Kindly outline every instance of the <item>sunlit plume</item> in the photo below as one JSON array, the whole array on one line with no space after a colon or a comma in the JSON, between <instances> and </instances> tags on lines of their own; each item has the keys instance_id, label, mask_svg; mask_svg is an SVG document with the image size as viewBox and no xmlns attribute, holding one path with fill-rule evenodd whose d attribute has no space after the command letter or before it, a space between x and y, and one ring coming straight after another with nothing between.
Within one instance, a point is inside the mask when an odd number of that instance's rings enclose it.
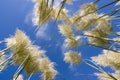
<instances>
[{"instance_id":1,"label":"sunlit plume","mask_svg":"<svg viewBox=\"0 0 120 80\"><path fill-rule=\"evenodd\" d=\"M89 43L100 46L104 46L109 44L109 41L104 39L107 35L107 34L102 31L97 29L92 29L94 30L86 31L84 34L89 37L88 38Z\"/></svg>"},{"instance_id":2,"label":"sunlit plume","mask_svg":"<svg viewBox=\"0 0 120 80\"><path fill-rule=\"evenodd\" d=\"M117 70L120 70L120 59L119 61L120 57L120 53L107 50L103 50L102 54L98 55L99 56L92 57L92 60L96 62L96 63L105 67L109 66Z\"/></svg>"},{"instance_id":3,"label":"sunlit plume","mask_svg":"<svg viewBox=\"0 0 120 80\"><path fill-rule=\"evenodd\" d=\"M80 64L81 60L81 54L77 52L73 51L69 50L71 51L66 52L65 55L64 60L66 63L75 64Z\"/></svg>"},{"instance_id":4,"label":"sunlit plume","mask_svg":"<svg viewBox=\"0 0 120 80\"><path fill-rule=\"evenodd\" d=\"M72 48L80 46L79 45L79 41L77 41L81 38L78 36L74 37L74 36L69 37L71 38L67 38L65 39L66 45L66 46Z\"/></svg>"},{"instance_id":5,"label":"sunlit plume","mask_svg":"<svg viewBox=\"0 0 120 80\"><path fill-rule=\"evenodd\" d=\"M109 74L103 73L95 73L96 76L98 76L99 80L116 80L112 78L114 77L111 77L114 76L117 80L120 80L120 74L118 73L114 73L110 74L113 76L108 75Z\"/></svg>"},{"instance_id":6,"label":"sunlit plume","mask_svg":"<svg viewBox=\"0 0 120 80\"><path fill-rule=\"evenodd\" d=\"M25 33L19 30L17 30L15 36L14 36L11 38L11 37L7 39L6 40L8 47L13 50L13 55L12 53L13 57L13 63L16 65L21 65L21 64L23 65L26 72L27 75L28 73L28 75L32 73L43 72L43 73L49 70L52 71L52 70L55 71L54 68L54 66L52 62L49 62L51 61L47 58L44 57L46 57L45 53L46 51L39 49L41 48L36 45L33 45L30 40ZM16 42L13 44L11 44L11 39L14 41ZM41 64L41 60L44 61L46 62L44 63L43 61ZM43 65L48 65L47 68ZM44 66L44 67L42 67L40 66ZM41 68L44 68L46 69L43 69ZM9 44L11 45L8 45Z\"/></svg>"},{"instance_id":7,"label":"sunlit plume","mask_svg":"<svg viewBox=\"0 0 120 80\"><path fill-rule=\"evenodd\" d=\"M82 16L89 14L96 11L97 9L97 7L95 3L85 3L87 4L83 4L80 8L79 15Z\"/></svg>"},{"instance_id":8,"label":"sunlit plume","mask_svg":"<svg viewBox=\"0 0 120 80\"><path fill-rule=\"evenodd\" d=\"M96 22L96 26L98 29L99 30L100 30L105 33L108 34L112 33L111 19L111 17L107 15L104 16L104 14L100 14L98 15L99 17Z\"/></svg>"},{"instance_id":9,"label":"sunlit plume","mask_svg":"<svg viewBox=\"0 0 120 80\"><path fill-rule=\"evenodd\" d=\"M54 7L51 14L51 18L55 20L57 18L57 20L67 20L67 17L68 17L68 10L66 8L64 8L59 12L59 11L61 7L59 6L55 8ZM58 14L60 15L58 16ZM58 18L57 17L58 17Z\"/></svg>"},{"instance_id":10,"label":"sunlit plume","mask_svg":"<svg viewBox=\"0 0 120 80\"><path fill-rule=\"evenodd\" d=\"M54 80L55 76L57 73L57 72L54 67L54 63L53 63L46 57L42 58L41 58L39 62L40 62L39 65L42 72L43 72L42 77L43 80Z\"/></svg>"},{"instance_id":11,"label":"sunlit plume","mask_svg":"<svg viewBox=\"0 0 120 80\"><path fill-rule=\"evenodd\" d=\"M92 14L87 15L83 17L82 17L78 23L76 23L76 29L79 30L84 30L88 29L92 26L95 26L96 22L96 20L98 17L98 15L94 13Z\"/></svg>"},{"instance_id":12,"label":"sunlit plume","mask_svg":"<svg viewBox=\"0 0 120 80\"><path fill-rule=\"evenodd\" d=\"M35 26L39 26L45 23L50 19L52 10L52 7L49 6L45 0L37 0L39 1L36 0L35 5L33 12L34 17L33 18L33 23Z\"/></svg>"},{"instance_id":13,"label":"sunlit plume","mask_svg":"<svg viewBox=\"0 0 120 80\"><path fill-rule=\"evenodd\" d=\"M64 25L59 25L59 27L58 27L61 34L65 36L65 37L69 37L73 36L73 32L71 28L71 26L63 24Z\"/></svg>"}]
</instances>

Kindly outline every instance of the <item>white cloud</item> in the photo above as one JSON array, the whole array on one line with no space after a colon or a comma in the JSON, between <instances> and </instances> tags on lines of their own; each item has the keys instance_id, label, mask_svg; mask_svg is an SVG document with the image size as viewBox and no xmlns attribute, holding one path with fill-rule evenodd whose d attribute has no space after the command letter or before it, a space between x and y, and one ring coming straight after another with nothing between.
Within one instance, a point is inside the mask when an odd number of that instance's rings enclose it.
<instances>
[{"instance_id":1,"label":"white cloud","mask_svg":"<svg viewBox=\"0 0 120 80\"><path fill-rule=\"evenodd\" d=\"M36 37L42 39L46 40L50 40L51 38L49 34L48 33L48 29L49 31L48 26L49 28L48 24L45 24L41 26L40 27L37 31L36 33Z\"/></svg>"},{"instance_id":2,"label":"white cloud","mask_svg":"<svg viewBox=\"0 0 120 80\"><path fill-rule=\"evenodd\" d=\"M66 42L64 41L61 47L61 48L63 55L70 49L66 46Z\"/></svg>"}]
</instances>

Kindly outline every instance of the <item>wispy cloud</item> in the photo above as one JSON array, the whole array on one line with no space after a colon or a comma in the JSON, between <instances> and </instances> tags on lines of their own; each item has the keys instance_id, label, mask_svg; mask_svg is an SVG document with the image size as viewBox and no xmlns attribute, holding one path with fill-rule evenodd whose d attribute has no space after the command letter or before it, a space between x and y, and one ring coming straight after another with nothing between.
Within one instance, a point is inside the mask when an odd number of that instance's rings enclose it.
<instances>
[{"instance_id":1,"label":"wispy cloud","mask_svg":"<svg viewBox=\"0 0 120 80\"><path fill-rule=\"evenodd\" d=\"M48 24L45 24L41 26L36 33L36 37L42 39L47 40L51 40L51 38L49 34L48 33L48 29L49 31L48 26L49 28Z\"/></svg>"}]
</instances>

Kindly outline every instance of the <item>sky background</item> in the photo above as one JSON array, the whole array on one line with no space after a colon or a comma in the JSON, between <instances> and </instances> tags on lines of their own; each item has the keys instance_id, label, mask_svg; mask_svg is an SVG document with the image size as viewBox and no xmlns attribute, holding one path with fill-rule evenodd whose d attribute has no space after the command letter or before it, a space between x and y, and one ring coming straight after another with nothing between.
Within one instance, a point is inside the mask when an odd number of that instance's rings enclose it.
<instances>
[{"instance_id":1,"label":"sky background","mask_svg":"<svg viewBox=\"0 0 120 80\"><path fill-rule=\"evenodd\" d=\"M32 41L34 41L34 44L41 46L41 49L43 49L47 51L46 55L51 59L51 61L56 63L56 65L55 66L59 73L56 77L56 80L96 80L98 79L94 76L80 75L83 74L92 74L97 71L84 63L82 63L79 65L70 65L64 62L63 60L65 51L69 50L64 47L64 38L59 32L57 26L57 24L53 26L53 24L51 24L55 21L50 20L50 22L49 23L44 25L36 32L35 31L36 27L34 25L33 27L32 20L33 15L32 13L34 6L34 5L31 0L0 0L0 42L11 35L15 35L14 34L17 28L23 31L29 36ZM94 56L100 53L101 51L101 49L94 47L89 46L85 46L81 45L75 50L82 53L82 58L84 59L88 59L92 56ZM15 72L18 66L14 66L12 65L2 72L0 74L0 80L10 80L10 79ZM70 15L78 9L80 9L79 8L81 4L90 2L95 0L75 0L73 4L68 6L67 4L65 8L69 9L69 13ZM113 5L99 11L97 12L100 13L105 13L110 10L114 9L113 6ZM100 0L99 4L98 2L98 7L110 2L114 0ZM37 74L32 76L31 80L40 80L40 74ZM6 46L4 44L0 44L0 49L2 49ZM117 24L117 22L114 22L113 25ZM110 69L106 69L107 71L111 71ZM22 73L24 74L24 70Z\"/></svg>"}]
</instances>

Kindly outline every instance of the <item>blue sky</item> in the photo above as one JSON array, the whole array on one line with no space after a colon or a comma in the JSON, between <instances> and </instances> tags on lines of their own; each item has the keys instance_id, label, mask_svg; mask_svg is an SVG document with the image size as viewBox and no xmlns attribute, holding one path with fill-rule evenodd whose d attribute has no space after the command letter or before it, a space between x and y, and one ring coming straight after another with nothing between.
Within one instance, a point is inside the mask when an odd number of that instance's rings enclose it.
<instances>
[{"instance_id":1,"label":"blue sky","mask_svg":"<svg viewBox=\"0 0 120 80\"><path fill-rule=\"evenodd\" d=\"M98 79L94 76L90 76L84 75L86 76L81 76L81 74L91 74L96 71L92 68L83 63L82 63L79 65L72 66L64 62L63 59L64 50L66 50L63 46L64 38L59 32L57 26L57 24L53 26L52 26L53 21L51 20L50 22L39 29L38 32L35 32L35 26L33 26L32 21L32 13L34 5L31 0L0 0L0 41L4 40L4 38L6 38L14 34L17 28L18 28L24 31L34 42L34 44L41 46L41 48L47 51L47 53L46 53L51 60L52 61L56 63L56 66L55 66L59 73L57 77L56 76L56 80L92 80L96 80ZM82 58L86 59L99 53L100 53L101 49L95 47L87 46L79 46L81 47L77 48L77 51L82 53ZM10 80L10 79L17 68L17 65L16 67L12 65L2 72L0 74L0 80ZM67 4L66 8L70 9L70 14L77 10L81 4L92 1L94 0L76 0L73 5L68 6ZM114 0L100 0L99 4L98 2L98 7L110 2ZM98 13L102 13L101 12L105 13L110 10L113 9L113 5L109 7L98 11ZM30 79L32 80L40 80L40 74L36 74ZM0 45L0 49L3 49L5 46L6 45L2 44ZM24 70L22 73L24 74ZM109 69L108 70L109 72Z\"/></svg>"}]
</instances>

